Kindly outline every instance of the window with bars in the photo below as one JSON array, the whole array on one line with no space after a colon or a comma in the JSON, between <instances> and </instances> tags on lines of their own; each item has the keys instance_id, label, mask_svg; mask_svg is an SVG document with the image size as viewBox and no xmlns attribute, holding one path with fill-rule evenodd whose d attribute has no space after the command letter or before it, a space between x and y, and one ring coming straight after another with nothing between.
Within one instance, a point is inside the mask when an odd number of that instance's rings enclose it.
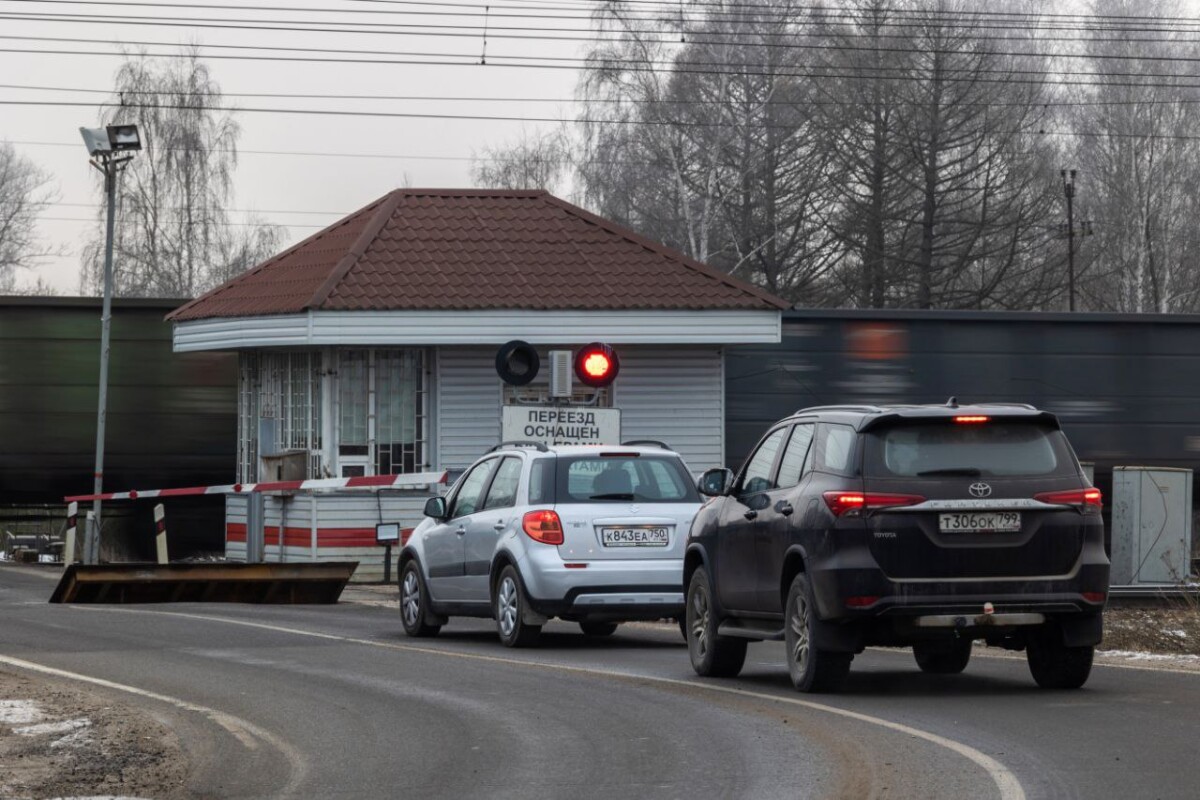
<instances>
[{"instance_id":1,"label":"window with bars","mask_svg":"<svg viewBox=\"0 0 1200 800\"><path fill-rule=\"evenodd\" d=\"M362 349L340 351L338 372L339 472L342 476L399 474L417 472L428 468L428 407L425 351L416 349Z\"/></svg>"},{"instance_id":2,"label":"window with bars","mask_svg":"<svg viewBox=\"0 0 1200 800\"><path fill-rule=\"evenodd\" d=\"M321 472L321 358L318 352L243 353L240 358L238 481L249 482L260 480L260 460L288 453L302 453L304 477L319 477Z\"/></svg>"}]
</instances>

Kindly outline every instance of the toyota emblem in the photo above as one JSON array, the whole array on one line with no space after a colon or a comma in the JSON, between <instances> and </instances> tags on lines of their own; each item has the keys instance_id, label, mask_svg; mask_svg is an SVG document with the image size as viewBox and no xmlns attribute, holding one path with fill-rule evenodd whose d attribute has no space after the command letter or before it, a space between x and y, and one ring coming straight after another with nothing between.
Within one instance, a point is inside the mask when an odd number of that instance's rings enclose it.
<instances>
[{"instance_id":1,"label":"toyota emblem","mask_svg":"<svg viewBox=\"0 0 1200 800\"><path fill-rule=\"evenodd\" d=\"M989 484L981 482L977 482L969 485L969 492L973 497L980 498L984 498L990 496L992 492L992 488Z\"/></svg>"}]
</instances>

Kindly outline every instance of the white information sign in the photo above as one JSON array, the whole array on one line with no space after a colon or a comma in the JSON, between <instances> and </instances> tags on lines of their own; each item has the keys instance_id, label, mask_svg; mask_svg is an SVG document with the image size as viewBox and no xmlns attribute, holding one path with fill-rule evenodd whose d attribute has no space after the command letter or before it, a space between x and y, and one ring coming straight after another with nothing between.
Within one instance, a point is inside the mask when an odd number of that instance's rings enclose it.
<instances>
[{"instance_id":1,"label":"white information sign","mask_svg":"<svg viewBox=\"0 0 1200 800\"><path fill-rule=\"evenodd\" d=\"M615 445L620 443L620 410L612 408L553 407L546 406L504 406L502 413L502 441L536 441L551 445Z\"/></svg>"}]
</instances>

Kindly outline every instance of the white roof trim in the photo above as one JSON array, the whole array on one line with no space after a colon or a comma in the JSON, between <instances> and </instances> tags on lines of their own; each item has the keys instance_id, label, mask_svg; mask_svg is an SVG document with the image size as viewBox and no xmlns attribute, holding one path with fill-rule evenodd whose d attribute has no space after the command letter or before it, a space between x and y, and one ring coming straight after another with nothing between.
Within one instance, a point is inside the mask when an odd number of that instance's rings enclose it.
<instances>
[{"instance_id":1,"label":"white roof trim","mask_svg":"<svg viewBox=\"0 0 1200 800\"><path fill-rule=\"evenodd\" d=\"M554 311L510 310L448 311L311 311L299 314L193 320L174 323L174 350L178 352L300 346L416 346L502 343L517 338L536 344L570 344L604 341L616 344L737 344L778 343L781 338L781 311L769 310L694 310Z\"/></svg>"}]
</instances>

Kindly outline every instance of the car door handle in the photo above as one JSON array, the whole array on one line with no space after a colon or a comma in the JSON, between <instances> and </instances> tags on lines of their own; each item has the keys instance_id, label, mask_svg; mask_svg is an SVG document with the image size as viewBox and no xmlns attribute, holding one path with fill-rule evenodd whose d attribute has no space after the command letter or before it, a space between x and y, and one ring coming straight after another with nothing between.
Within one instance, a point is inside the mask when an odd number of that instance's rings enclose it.
<instances>
[{"instance_id":1,"label":"car door handle","mask_svg":"<svg viewBox=\"0 0 1200 800\"><path fill-rule=\"evenodd\" d=\"M456 529L456 534L460 536L464 535L467 531L465 526L461 526Z\"/></svg>"},{"instance_id":2,"label":"car door handle","mask_svg":"<svg viewBox=\"0 0 1200 800\"><path fill-rule=\"evenodd\" d=\"M791 516L794 512L794 508L788 501L780 501L775 508L778 513L784 516Z\"/></svg>"},{"instance_id":3,"label":"car door handle","mask_svg":"<svg viewBox=\"0 0 1200 800\"><path fill-rule=\"evenodd\" d=\"M758 517L758 512L752 509L747 511L743 515L745 519L750 520L754 520Z\"/></svg>"},{"instance_id":4,"label":"car door handle","mask_svg":"<svg viewBox=\"0 0 1200 800\"><path fill-rule=\"evenodd\" d=\"M503 531L508 525L503 521L497 521L493 527L497 531Z\"/></svg>"}]
</instances>

